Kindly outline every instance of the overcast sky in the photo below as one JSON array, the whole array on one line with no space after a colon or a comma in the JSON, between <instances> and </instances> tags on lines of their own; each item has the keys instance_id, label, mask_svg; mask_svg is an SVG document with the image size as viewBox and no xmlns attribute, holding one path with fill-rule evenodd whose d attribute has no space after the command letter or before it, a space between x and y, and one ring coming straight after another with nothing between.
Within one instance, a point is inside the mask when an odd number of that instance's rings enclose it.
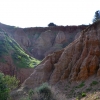
<instances>
[{"instance_id":1,"label":"overcast sky","mask_svg":"<svg viewBox=\"0 0 100 100\"><path fill-rule=\"evenodd\" d=\"M92 23L92 21L95 11L100 9L100 0L0 0L0 22L5 24L12 25L20 27L45 27L51 22L52 22L58 25L65 25L63 26L70 25L79 25Z\"/></svg>"}]
</instances>

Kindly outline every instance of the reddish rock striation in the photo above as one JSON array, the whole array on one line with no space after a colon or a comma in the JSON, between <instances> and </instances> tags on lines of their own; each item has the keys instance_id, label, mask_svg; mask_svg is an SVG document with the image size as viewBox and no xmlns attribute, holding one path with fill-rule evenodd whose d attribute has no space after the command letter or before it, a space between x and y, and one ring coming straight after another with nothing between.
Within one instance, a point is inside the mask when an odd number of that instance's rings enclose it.
<instances>
[{"instance_id":1,"label":"reddish rock striation","mask_svg":"<svg viewBox=\"0 0 100 100\"><path fill-rule=\"evenodd\" d=\"M52 84L56 84L56 83L61 81L64 80L74 81L85 80L90 77L90 76L95 75L99 77L100 77L100 21L99 21L90 26L81 32L81 35L74 41L67 46L67 47L60 51L54 52L54 53L49 55L42 61L40 65L37 66L34 70L34 71L29 78L25 80L24 84L23 84L24 86L33 87L45 82L50 82Z\"/></svg>"}]
</instances>

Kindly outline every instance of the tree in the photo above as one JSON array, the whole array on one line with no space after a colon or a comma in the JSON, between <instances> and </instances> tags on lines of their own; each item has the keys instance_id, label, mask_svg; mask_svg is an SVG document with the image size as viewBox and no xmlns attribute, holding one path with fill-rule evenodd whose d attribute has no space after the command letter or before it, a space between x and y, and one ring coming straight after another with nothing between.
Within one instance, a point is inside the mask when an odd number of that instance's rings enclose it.
<instances>
[{"instance_id":1,"label":"tree","mask_svg":"<svg viewBox=\"0 0 100 100\"><path fill-rule=\"evenodd\" d=\"M18 86L19 81L14 77L7 75L2 74L4 73L0 73L0 100L7 100L7 99L9 96L10 91Z\"/></svg>"},{"instance_id":2,"label":"tree","mask_svg":"<svg viewBox=\"0 0 100 100\"><path fill-rule=\"evenodd\" d=\"M95 13L93 21L93 23L99 20L100 18L100 10L97 10Z\"/></svg>"},{"instance_id":3,"label":"tree","mask_svg":"<svg viewBox=\"0 0 100 100\"><path fill-rule=\"evenodd\" d=\"M57 25L53 23L49 23L48 25L49 27L51 26L55 26Z\"/></svg>"}]
</instances>

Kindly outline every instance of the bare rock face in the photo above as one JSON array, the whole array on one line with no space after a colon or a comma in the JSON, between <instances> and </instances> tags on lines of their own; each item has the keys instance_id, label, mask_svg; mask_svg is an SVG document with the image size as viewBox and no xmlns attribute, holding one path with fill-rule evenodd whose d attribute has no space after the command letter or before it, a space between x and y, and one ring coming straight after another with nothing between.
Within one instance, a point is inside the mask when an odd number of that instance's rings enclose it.
<instances>
[{"instance_id":1,"label":"bare rock face","mask_svg":"<svg viewBox=\"0 0 100 100\"><path fill-rule=\"evenodd\" d=\"M63 49L63 44L54 44L49 50L44 53L45 57L54 52L55 51L57 51Z\"/></svg>"},{"instance_id":2,"label":"bare rock face","mask_svg":"<svg viewBox=\"0 0 100 100\"><path fill-rule=\"evenodd\" d=\"M38 36L37 35L36 33L34 36L34 37L38 37L37 40L36 38L32 38L36 41L34 41L34 45L31 47L33 47L31 51L34 57L41 60L42 59L47 56L47 55L59 50L60 50L66 46L67 45L74 40L75 35L83 29L87 27L80 26L78 27L74 26L76 27L72 26L67 26L69 27L65 26L67 27L58 27L46 28L43 30L44 32L39 33ZM31 43L33 43L32 41Z\"/></svg>"},{"instance_id":3,"label":"bare rock face","mask_svg":"<svg viewBox=\"0 0 100 100\"><path fill-rule=\"evenodd\" d=\"M55 40L56 44L60 44L65 41L65 36L64 32L60 31L59 31L57 35Z\"/></svg>"},{"instance_id":4,"label":"bare rock face","mask_svg":"<svg viewBox=\"0 0 100 100\"><path fill-rule=\"evenodd\" d=\"M25 45L27 47L31 45L31 43L29 39L26 35L24 31L22 30L24 29L18 28L17 28L12 36L20 45L24 47ZM8 32L8 34L9 34L9 33Z\"/></svg>"},{"instance_id":5,"label":"bare rock face","mask_svg":"<svg viewBox=\"0 0 100 100\"><path fill-rule=\"evenodd\" d=\"M50 82L52 84L56 84L58 82L66 80L72 81L76 81L85 80L90 77L90 76L95 75L99 77L100 77L100 42L100 21L98 22L93 24L83 31L81 33L80 37L78 38L67 46L67 47L60 51L54 53L48 56L42 61L40 65L36 67L34 71L29 78L25 81L23 85L25 86L32 87L37 86L37 85L47 81L48 82Z\"/></svg>"},{"instance_id":6,"label":"bare rock face","mask_svg":"<svg viewBox=\"0 0 100 100\"><path fill-rule=\"evenodd\" d=\"M55 43L47 50L46 50L45 54L44 52L45 57L49 54L53 53L55 51L61 50L63 48L63 44L66 40L66 37L63 31L59 31L57 35L56 34Z\"/></svg>"},{"instance_id":7,"label":"bare rock face","mask_svg":"<svg viewBox=\"0 0 100 100\"><path fill-rule=\"evenodd\" d=\"M55 52L52 54L46 57L38 66L38 67L35 68L34 71L30 76L30 77L27 78L23 84L24 85L30 85L27 87L31 87L39 85L38 84L39 82L39 84L43 83L47 81L49 81L50 77L51 76L53 71L55 67L53 64L57 62L58 62L59 58L61 55L63 51L62 49L61 51Z\"/></svg>"},{"instance_id":8,"label":"bare rock face","mask_svg":"<svg viewBox=\"0 0 100 100\"><path fill-rule=\"evenodd\" d=\"M54 39L54 35L53 35L52 31L48 30L49 31L46 31L40 34L40 35L37 40L36 40L34 44L35 48L32 49L32 53L36 56L40 56L40 58L43 57L44 53L49 49L52 47L52 43Z\"/></svg>"}]
</instances>

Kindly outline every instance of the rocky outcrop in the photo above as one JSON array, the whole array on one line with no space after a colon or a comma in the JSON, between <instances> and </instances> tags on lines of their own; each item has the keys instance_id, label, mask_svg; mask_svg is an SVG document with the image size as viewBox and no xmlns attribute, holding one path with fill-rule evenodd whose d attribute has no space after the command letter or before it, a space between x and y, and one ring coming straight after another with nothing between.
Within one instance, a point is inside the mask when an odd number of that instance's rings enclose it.
<instances>
[{"instance_id":1,"label":"rocky outcrop","mask_svg":"<svg viewBox=\"0 0 100 100\"><path fill-rule=\"evenodd\" d=\"M37 39L34 44L35 47L32 49L32 53L33 53L35 57L40 56L40 59L43 58L44 53L49 50L52 46L53 43L52 43L54 40L55 36L54 36L52 31L48 30L49 31L46 31L40 34L40 35Z\"/></svg>"},{"instance_id":2,"label":"rocky outcrop","mask_svg":"<svg viewBox=\"0 0 100 100\"><path fill-rule=\"evenodd\" d=\"M13 35L13 37L19 44L21 41L21 46L24 46L22 47L26 46L27 47L31 45L31 43L29 39L25 33L21 28L20 28L16 29L16 30Z\"/></svg>"},{"instance_id":3,"label":"rocky outcrop","mask_svg":"<svg viewBox=\"0 0 100 100\"><path fill-rule=\"evenodd\" d=\"M11 57L10 56L6 56L4 57L6 62L4 63L0 62L0 72L2 72L6 75L15 76L19 81L20 79L20 83L23 83L24 82L26 78L28 78L33 71L35 69L31 68L19 68L15 66L13 62Z\"/></svg>"},{"instance_id":4,"label":"rocky outcrop","mask_svg":"<svg viewBox=\"0 0 100 100\"><path fill-rule=\"evenodd\" d=\"M67 47L60 51L55 52L52 54L47 56L41 63L41 64L36 67L34 71L28 79L26 79L23 85L25 86L32 87L37 86L39 84L46 82L50 82L50 84L55 84L59 82L68 80L69 81L76 81L85 80L90 77L90 76L95 75L98 77L100 77L100 42L100 21L99 21L90 26L86 29L82 31L80 36L74 41L67 46Z\"/></svg>"},{"instance_id":5,"label":"rocky outcrop","mask_svg":"<svg viewBox=\"0 0 100 100\"><path fill-rule=\"evenodd\" d=\"M20 79L20 83L23 83L26 79L27 78L28 78L33 71L35 69L31 68L26 68L16 69L16 66L9 66L9 64L0 63L0 72L4 73L6 75L15 76L19 81Z\"/></svg>"},{"instance_id":6,"label":"rocky outcrop","mask_svg":"<svg viewBox=\"0 0 100 100\"><path fill-rule=\"evenodd\" d=\"M59 31L57 35L56 36L55 41L52 47L50 48L48 49L50 50L48 50L44 53L45 57L49 54L53 53L55 51L61 50L64 46L63 45L66 40L66 37L64 32L63 31Z\"/></svg>"},{"instance_id":7,"label":"rocky outcrop","mask_svg":"<svg viewBox=\"0 0 100 100\"><path fill-rule=\"evenodd\" d=\"M83 25L77 26L64 26L66 27L62 26L48 27L41 28L43 27L27 28L20 28L12 26L5 25L0 23L0 27L5 30L8 34L10 36L20 44L20 45L26 52L27 53L32 56L36 58L41 60L46 56L51 53L56 52L54 51L60 50L66 46L73 41L74 41L75 37L75 35L78 38L80 34L78 34L81 31L87 27L88 26ZM77 36L76 35L77 34Z\"/></svg>"},{"instance_id":8,"label":"rocky outcrop","mask_svg":"<svg viewBox=\"0 0 100 100\"><path fill-rule=\"evenodd\" d=\"M37 28L37 31L35 28L31 29L27 28L28 29L23 29L27 36L28 34L33 37L29 38L30 42L31 40L31 45L27 48L30 48L30 52L32 55L33 56L36 58L41 60L42 59L49 54L50 54L58 50L60 50L70 43L74 40L76 34L86 28L88 26L65 26L67 27L59 26L56 27L52 27L42 28Z\"/></svg>"},{"instance_id":9,"label":"rocky outcrop","mask_svg":"<svg viewBox=\"0 0 100 100\"><path fill-rule=\"evenodd\" d=\"M59 31L57 35L55 40L56 44L60 44L66 40L66 37L64 33L65 32Z\"/></svg>"},{"instance_id":10,"label":"rocky outcrop","mask_svg":"<svg viewBox=\"0 0 100 100\"><path fill-rule=\"evenodd\" d=\"M51 76L53 71L55 68L54 64L57 63L63 51L63 50L55 52L54 53L46 57L34 70L34 71L28 79L27 78L23 84L24 85L30 85L28 87L38 86L36 85L43 83L47 81L49 81L50 77Z\"/></svg>"}]
</instances>

